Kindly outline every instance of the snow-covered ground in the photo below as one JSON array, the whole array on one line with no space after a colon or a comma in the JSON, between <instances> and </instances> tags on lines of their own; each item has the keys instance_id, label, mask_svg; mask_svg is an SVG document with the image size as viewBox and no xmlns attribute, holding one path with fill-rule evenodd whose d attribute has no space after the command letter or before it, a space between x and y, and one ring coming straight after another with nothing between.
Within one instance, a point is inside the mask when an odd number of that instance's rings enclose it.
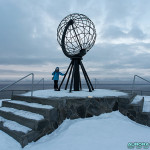
<instances>
[{"instance_id":1,"label":"snow-covered ground","mask_svg":"<svg viewBox=\"0 0 150 150\"><path fill-rule=\"evenodd\" d=\"M92 92L89 92L88 89L85 89L81 91L73 91L70 93L69 94L69 90L54 91L55 90L50 89L48 90L41 90L35 91L33 92L33 96L38 97L46 98L51 97L98 97L113 96L124 96L128 94L114 90L102 89L96 89ZM29 92L27 93L21 95L27 96L31 96L31 92Z\"/></svg>"},{"instance_id":2,"label":"snow-covered ground","mask_svg":"<svg viewBox=\"0 0 150 150\"><path fill-rule=\"evenodd\" d=\"M138 124L124 116L117 111L115 112L103 114L99 116L95 116L91 118L70 120L66 119L60 126L60 127L51 134L41 138L39 141L30 143L30 144L25 147L24 150L128 150L127 146L128 142L149 142L150 136L150 127ZM0 136L1 142L0 149L3 150L20 150L22 149L19 143L17 142L12 138L6 134L4 132L0 131Z\"/></svg>"}]
</instances>

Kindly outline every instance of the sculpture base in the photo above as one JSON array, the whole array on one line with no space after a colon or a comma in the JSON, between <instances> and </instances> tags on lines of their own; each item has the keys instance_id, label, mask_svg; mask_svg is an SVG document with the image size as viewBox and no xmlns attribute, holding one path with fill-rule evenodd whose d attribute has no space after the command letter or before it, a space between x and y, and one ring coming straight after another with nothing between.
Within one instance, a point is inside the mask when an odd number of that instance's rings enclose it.
<instances>
[{"instance_id":1,"label":"sculpture base","mask_svg":"<svg viewBox=\"0 0 150 150\"><path fill-rule=\"evenodd\" d=\"M94 89L92 84L90 80L86 71L82 62L82 57L73 57L72 59L71 57L71 62L62 81L58 89L59 92L60 90L60 89L66 77L66 76L68 73L69 72L68 78L66 84L65 89L66 91L70 78L70 77L72 74L70 88L70 92L72 91L72 87L74 83L74 91L78 91L82 90L82 87L80 75L80 66L82 71L86 82L90 93L91 92L94 90Z\"/></svg>"}]
</instances>

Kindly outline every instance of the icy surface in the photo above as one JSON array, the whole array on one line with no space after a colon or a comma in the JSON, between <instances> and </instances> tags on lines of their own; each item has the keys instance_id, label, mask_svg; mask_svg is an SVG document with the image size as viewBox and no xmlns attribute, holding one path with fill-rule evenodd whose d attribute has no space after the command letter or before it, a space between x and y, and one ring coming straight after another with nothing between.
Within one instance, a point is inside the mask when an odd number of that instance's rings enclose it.
<instances>
[{"instance_id":1,"label":"icy surface","mask_svg":"<svg viewBox=\"0 0 150 150\"><path fill-rule=\"evenodd\" d=\"M8 101L11 103L19 104L32 107L46 109L52 109L53 107L49 105L44 105L36 103L30 103L22 101L14 100Z\"/></svg>"},{"instance_id":2,"label":"icy surface","mask_svg":"<svg viewBox=\"0 0 150 150\"><path fill-rule=\"evenodd\" d=\"M6 119L0 116L0 121L4 122L3 123L3 127L4 126L10 129L11 130L20 131L24 133L27 133L32 130L33 129L31 129L16 122L9 120Z\"/></svg>"},{"instance_id":3,"label":"icy surface","mask_svg":"<svg viewBox=\"0 0 150 150\"><path fill-rule=\"evenodd\" d=\"M1 107L0 110L7 112L10 112L16 115L26 118L36 120L41 120L45 118L42 116L42 115L34 113L28 111L20 110L12 108L5 107Z\"/></svg>"},{"instance_id":4,"label":"icy surface","mask_svg":"<svg viewBox=\"0 0 150 150\"><path fill-rule=\"evenodd\" d=\"M104 114L90 118L82 119L69 120L69 119L65 120L59 127L59 128L52 133L43 137L38 141L37 142L33 142L26 146L23 150L78 150L128 150L127 146L128 142L149 142L150 136L150 127L145 126L137 123L124 116L117 111L110 113ZM2 150L22 150L22 149L18 142L17 142L12 138L3 132L0 131L1 147Z\"/></svg>"},{"instance_id":5,"label":"icy surface","mask_svg":"<svg viewBox=\"0 0 150 150\"><path fill-rule=\"evenodd\" d=\"M150 96L142 96L137 95L132 102L132 104L136 104L140 101L141 101L143 97L144 97L144 103L143 108L143 112L150 112Z\"/></svg>"},{"instance_id":6,"label":"icy surface","mask_svg":"<svg viewBox=\"0 0 150 150\"><path fill-rule=\"evenodd\" d=\"M131 104L136 104L142 100L144 96L141 96L137 95L134 99Z\"/></svg>"},{"instance_id":7,"label":"icy surface","mask_svg":"<svg viewBox=\"0 0 150 150\"><path fill-rule=\"evenodd\" d=\"M100 89L96 89L92 92L90 92L86 89L85 89L81 91L72 91L72 93L68 93L70 92L67 90L55 91L51 89L49 90L41 90L35 91L33 92L33 96L38 97L46 98L53 97L89 97L87 96L92 97L98 97L113 96L123 96L128 94L121 92L114 90ZM27 96L31 96L31 92L29 92L27 93L21 95Z\"/></svg>"}]
</instances>

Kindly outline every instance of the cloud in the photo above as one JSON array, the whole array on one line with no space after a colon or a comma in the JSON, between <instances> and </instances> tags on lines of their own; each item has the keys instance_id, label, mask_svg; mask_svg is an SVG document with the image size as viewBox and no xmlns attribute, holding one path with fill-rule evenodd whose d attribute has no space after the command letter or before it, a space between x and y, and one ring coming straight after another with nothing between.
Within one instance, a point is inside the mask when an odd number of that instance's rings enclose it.
<instances>
[{"instance_id":1,"label":"cloud","mask_svg":"<svg viewBox=\"0 0 150 150\"><path fill-rule=\"evenodd\" d=\"M102 32L102 38L112 39L116 38L114 39L121 38L125 38L126 37L126 33L123 32L121 28L113 25L109 26L105 27L107 28Z\"/></svg>"},{"instance_id":2,"label":"cloud","mask_svg":"<svg viewBox=\"0 0 150 150\"><path fill-rule=\"evenodd\" d=\"M102 38L109 39L119 39L119 38L123 39L127 39L131 38L136 39L143 40L147 38L147 36L139 27L135 26L133 26L130 30L126 31L125 30L125 29L118 26L110 25L111 26L106 26L106 27L102 33Z\"/></svg>"},{"instance_id":3,"label":"cloud","mask_svg":"<svg viewBox=\"0 0 150 150\"><path fill-rule=\"evenodd\" d=\"M150 26L148 18L150 17L149 10L150 4L150 0L137 1L139 0L132 1L128 0L124 1L120 0L113 1L107 0L74 0L70 1L60 0L55 1L49 0L40 1L34 0L26 1L12 0L8 1L2 0L0 2L0 44L0 71L3 76L0 76L0 79L5 79L5 76L19 74L19 72L26 73L33 70L38 76L44 76L43 71L46 77L48 77L47 70L53 71L56 66L61 66L63 72L66 70L70 60L66 58L57 42L57 27L62 19L69 14L75 12L87 15L94 23L96 27L97 35L96 43L83 59L83 61L91 77L103 78L108 77L108 78L129 77L137 73L147 76L149 72L149 59L150 51L149 53L150 43ZM14 70L9 66L15 65ZM2 69L7 67L7 72ZM24 67L24 71L20 69Z\"/></svg>"},{"instance_id":4,"label":"cloud","mask_svg":"<svg viewBox=\"0 0 150 150\"><path fill-rule=\"evenodd\" d=\"M143 32L139 27L135 26L136 27L131 27L133 28L129 31L128 35L133 38L138 39L144 39L148 36L144 33Z\"/></svg>"}]
</instances>

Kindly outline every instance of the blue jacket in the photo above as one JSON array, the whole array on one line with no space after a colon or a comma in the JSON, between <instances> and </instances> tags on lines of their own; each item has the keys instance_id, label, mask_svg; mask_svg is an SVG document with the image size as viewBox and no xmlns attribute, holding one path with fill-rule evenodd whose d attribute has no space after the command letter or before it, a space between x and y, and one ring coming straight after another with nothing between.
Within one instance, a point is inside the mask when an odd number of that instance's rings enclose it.
<instances>
[{"instance_id":1,"label":"blue jacket","mask_svg":"<svg viewBox=\"0 0 150 150\"><path fill-rule=\"evenodd\" d=\"M60 72L55 72L55 71L51 74L54 75L53 81L54 80L59 80L59 75L65 76L64 75L64 74Z\"/></svg>"}]
</instances>

